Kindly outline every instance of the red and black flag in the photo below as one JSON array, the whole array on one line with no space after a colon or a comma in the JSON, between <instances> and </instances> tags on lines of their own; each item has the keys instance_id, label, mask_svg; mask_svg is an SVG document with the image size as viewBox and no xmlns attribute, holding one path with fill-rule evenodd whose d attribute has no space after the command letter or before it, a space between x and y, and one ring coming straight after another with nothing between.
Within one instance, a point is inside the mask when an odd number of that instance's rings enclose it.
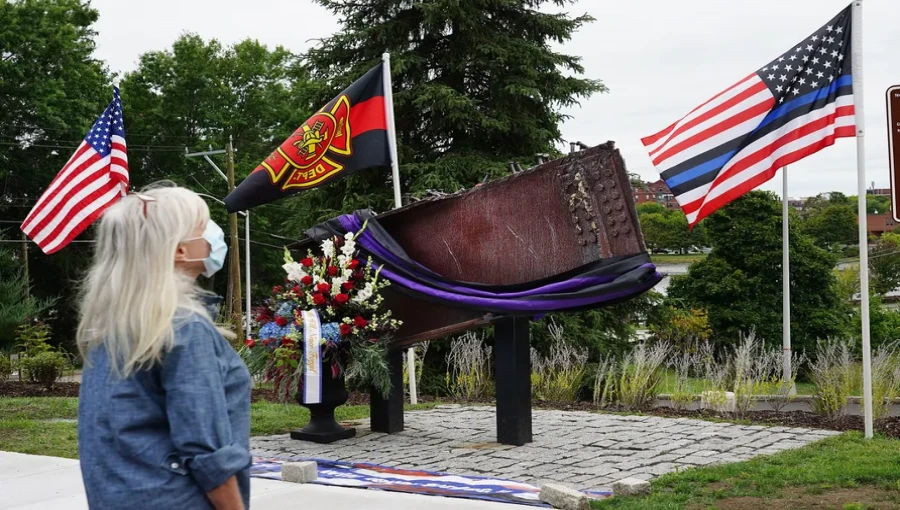
<instances>
[{"instance_id":1,"label":"red and black flag","mask_svg":"<svg viewBox=\"0 0 900 510\"><path fill-rule=\"evenodd\" d=\"M384 81L385 63L379 63L306 121L250 174L224 201L229 212L244 210L283 198L301 191L320 186L330 181L370 167L390 166L390 161Z\"/></svg>"}]
</instances>

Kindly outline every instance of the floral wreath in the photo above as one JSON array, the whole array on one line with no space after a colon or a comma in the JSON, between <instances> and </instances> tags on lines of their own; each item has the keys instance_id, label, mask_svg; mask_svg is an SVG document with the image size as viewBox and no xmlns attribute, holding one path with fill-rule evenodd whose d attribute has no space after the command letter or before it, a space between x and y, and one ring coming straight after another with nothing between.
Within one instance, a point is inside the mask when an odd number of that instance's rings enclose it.
<instances>
[{"instance_id":1,"label":"floral wreath","mask_svg":"<svg viewBox=\"0 0 900 510\"><path fill-rule=\"evenodd\" d=\"M380 268L374 270L370 257L365 263L356 258L356 238L366 228L364 224L361 230L323 241L320 246L321 255L316 255L310 250L307 256L298 262L294 261L289 250L285 248L283 269L286 273L285 286L275 286L263 306L255 308L255 318L259 327L255 338L247 338L242 353L252 374L274 383L279 398L286 401L300 393L303 379L303 311L315 309L320 316L322 364L326 377L338 378L343 375L360 386L374 388L387 397L390 390L390 373L387 361L388 345L402 322L391 318L391 312L384 309L381 291L391 283L379 278Z\"/></svg>"}]
</instances>

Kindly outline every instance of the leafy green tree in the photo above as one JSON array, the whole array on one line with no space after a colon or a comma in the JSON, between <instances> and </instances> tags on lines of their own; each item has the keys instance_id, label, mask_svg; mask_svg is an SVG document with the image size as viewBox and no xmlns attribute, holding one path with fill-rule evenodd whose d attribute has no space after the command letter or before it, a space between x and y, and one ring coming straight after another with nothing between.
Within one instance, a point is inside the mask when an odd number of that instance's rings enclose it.
<instances>
[{"instance_id":1,"label":"leafy green tree","mask_svg":"<svg viewBox=\"0 0 900 510\"><path fill-rule=\"evenodd\" d=\"M0 2L0 177L4 182L2 207L10 202L32 203L65 163L111 96L106 73L102 65L93 58L94 45L92 24L97 20L97 12L84 0L13 0Z\"/></svg>"},{"instance_id":2,"label":"leafy green tree","mask_svg":"<svg viewBox=\"0 0 900 510\"><path fill-rule=\"evenodd\" d=\"M870 244L869 253L869 266L871 273L870 285L872 292L882 296L900 287L900 233L889 232L884 234L877 240Z\"/></svg>"},{"instance_id":3,"label":"leafy green tree","mask_svg":"<svg viewBox=\"0 0 900 510\"><path fill-rule=\"evenodd\" d=\"M236 149L235 170L238 183L284 139L315 110L311 99L313 86L309 81L307 72L297 57L281 47L271 49L251 39L227 47L214 40L205 40L192 33L178 37L170 49L145 53L140 58L138 68L126 76L122 84L128 142L150 145L153 150L129 152L132 183L136 188L160 180L170 180L199 192L222 199L228 192L226 182L202 159L184 157L185 148L195 151L224 148L230 135ZM256 207L251 213L251 239L278 247L288 241L270 237L269 233L293 239L299 234L283 226L285 219L294 216L293 201ZM283 279L281 250L255 243L251 248L253 294L258 296ZM226 211L216 201L208 200L214 219L222 225L227 225ZM227 279L222 275L214 283L215 290L222 293ZM224 170L224 157L212 156L219 159L218 165ZM244 237L243 222L239 222L239 235Z\"/></svg>"},{"instance_id":4,"label":"leafy green tree","mask_svg":"<svg viewBox=\"0 0 900 510\"><path fill-rule=\"evenodd\" d=\"M828 205L818 208L810 213L805 222L805 231L815 239L817 245L827 249L833 249L841 245L855 244L858 240L858 232L857 213L854 206L846 200L842 202L836 202L832 201Z\"/></svg>"},{"instance_id":5,"label":"leafy green tree","mask_svg":"<svg viewBox=\"0 0 900 510\"><path fill-rule=\"evenodd\" d=\"M678 210L668 209L660 204L653 202L637 204L637 210L642 232L644 237L645 244L650 251L675 251L683 253L695 247L707 246L705 228L702 224L690 229L686 218L682 211Z\"/></svg>"},{"instance_id":6,"label":"leafy green tree","mask_svg":"<svg viewBox=\"0 0 900 510\"><path fill-rule=\"evenodd\" d=\"M722 346L737 341L739 333L755 330L759 336L769 342L776 343L781 338L782 310L782 260L781 211L778 199L771 193L751 192L704 220L712 248L710 255L704 260L693 264L686 275L673 278L668 297L685 308L706 308L713 337ZM814 245L811 237L803 233L796 222L791 222L791 263L792 337L798 349L811 349L817 339L838 336L845 332L850 315L849 304L839 297L833 270L837 257Z\"/></svg>"},{"instance_id":7,"label":"leafy green tree","mask_svg":"<svg viewBox=\"0 0 900 510\"><path fill-rule=\"evenodd\" d=\"M883 214L889 212L891 209L891 196L882 195L866 194L866 202L867 214ZM855 212L858 206L858 196L849 196L848 199Z\"/></svg>"},{"instance_id":8,"label":"leafy green tree","mask_svg":"<svg viewBox=\"0 0 900 510\"><path fill-rule=\"evenodd\" d=\"M111 97L110 81L103 64L94 58L94 24L99 16L89 2L81 0L8 0L0 2L0 181L4 182L0 195L0 219L17 222L23 220L40 195L72 154ZM41 300L60 295L59 318L53 322L54 338L65 341L74 324L75 285L69 283L78 278L78 270L87 258L89 247L84 244L73 244L57 254L45 256L35 249L29 259L33 286L32 294ZM9 239L19 239L18 224L0 224ZM18 288L12 294L18 296L28 283L4 279L3 284Z\"/></svg>"},{"instance_id":9,"label":"leafy green tree","mask_svg":"<svg viewBox=\"0 0 900 510\"><path fill-rule=\"evenodd\" d=\"M566 117L560 110L576 104L578 100L606 89L599 81L581 78L580 58L553 51L550 44L563 43L592 18L540 12L543 4L568 5L570 0L467 1L435 0L420 2L392 0L364 3L348 0L315 0L343 20L343 29L307 54L313 78L331 86L318 97L321 104L381 60L383 52L391 52L395 114L401 165L401 189L407 195L422 196L430 190L454 192L507 173L506 162L517 159L525 166L533 162L535 153L555 153L554 144L561 139L560 124ZM296 217L297 231L336 213L364 206L384 211L392 207L392 195L386 172L363 172L302 195L307 213Z\"/></svg>"}]
</instances>

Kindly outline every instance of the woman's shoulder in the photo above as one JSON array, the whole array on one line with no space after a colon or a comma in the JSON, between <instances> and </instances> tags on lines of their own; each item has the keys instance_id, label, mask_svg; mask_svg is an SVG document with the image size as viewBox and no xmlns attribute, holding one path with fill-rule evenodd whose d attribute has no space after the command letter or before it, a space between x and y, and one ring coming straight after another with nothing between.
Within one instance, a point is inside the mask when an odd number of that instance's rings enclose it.
<instances>
[{"instance_id":1,"label":"woman's shoulder","mask_svg":"<svg viewBox=\"0 0 900 510\"><path fill-rule=\"evenodd\" d=\"M178 309L173 320L174 339L176 345L182 344L192 339L199 338L219 338L221 335L211 320L209 316L194 310L182 309Z\"/></svg>"}]
</instances>

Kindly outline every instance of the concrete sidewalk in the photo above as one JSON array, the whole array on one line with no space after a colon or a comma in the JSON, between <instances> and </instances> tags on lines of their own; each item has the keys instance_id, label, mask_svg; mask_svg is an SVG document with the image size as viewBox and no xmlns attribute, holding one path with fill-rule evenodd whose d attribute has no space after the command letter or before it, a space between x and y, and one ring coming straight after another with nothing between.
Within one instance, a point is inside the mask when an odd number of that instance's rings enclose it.
<instances>
[{"instance_id":1,"label":"concrete sidewalk","mask_svg":"<svg viewBox=\"0 0 900 510\"><path fill-rule=\"evenodd\" d=\"M425 508L429 510L495 510L514 509L513 505L359 489L340 488L308 484L298 484L253 478L251 482L252 494L251 500L253 509L284 509L299 510L309 508L326 508L330 510L355 510L363 508L370 510L419 510ZM0 509L31 510L83 510L87 508L78 460L0 452Z\"/></svg>"}]
</instances>

